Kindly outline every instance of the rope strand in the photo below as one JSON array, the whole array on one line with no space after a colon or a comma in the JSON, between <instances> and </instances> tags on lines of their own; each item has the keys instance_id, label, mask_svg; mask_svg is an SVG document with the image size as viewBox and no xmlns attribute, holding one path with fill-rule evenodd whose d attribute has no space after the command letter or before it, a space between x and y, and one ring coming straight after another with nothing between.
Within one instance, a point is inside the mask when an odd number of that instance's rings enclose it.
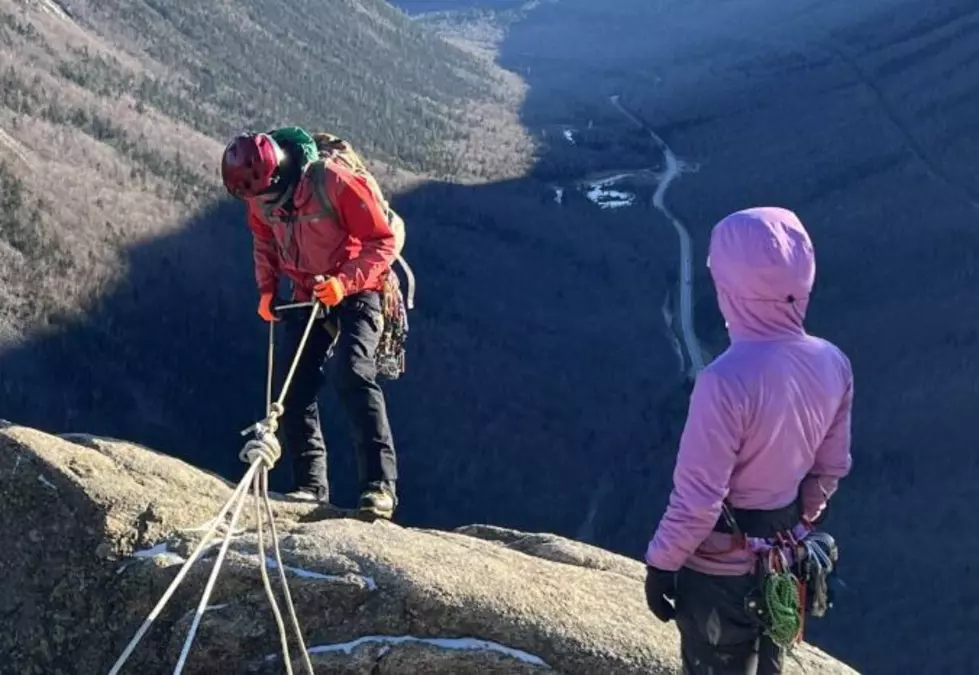
<instances>
[{"instance_id":1,"label":"rope strand","mask_svg":"<svg viewBox=\"0 0 979 675\"><path fill-rule=\"evenodd\" d=\"M259 466L256 462L249 469L232 494L213 521L211 525L160 599L110 670L109 675L117 675L153 622L157 618L204 549L210 542L216 531L224 522L225 516L235 502L239 500L246 488L247 483L254 475ZM234 531L233 525L227 529L229 533Z\"/></svg>"},{"instance_id":2,"label":"rope strand","mask_svg":"<svg viewBox=\"0 0 979 675\"><path fill-rule=\"evenodd\" d=\"M304 332L277 401L272 401L274 345L274 327L270 323L268 356L269 360L266 384L266 418L241 431L242 436L254 431L256 437L246 443L239 456L249 467L181 569L116 661L108 675L117 675L195 563L220 529L225 529L222 545L197 608L173 674L180 675L186 663L188 656L233 537L240 533L235 528L249 494L250 484L255 501L256 530L262 580L277 626L287 675L292 675L292 659L288 644L287 631L267 573L267 558L265 553L262 505L269 525L279 576L291 621L300 647L307 675L315 675L292 599L282 559L275 519L268 492L268 473L282 455L275 433L278 419L284 411L283 404L308 337L320 312L320 306L314 302ZM230 524L224 519L233 508Z\"/></svg>"},{"instance_id":3,"label":"rope strand","mask_svg":"<svg viewBox=\"0 0 979 675\"><path fill-rule=\"evenodd\" d=\"M289 650L285 625L271 585L270 578L267 571L267 562L263 534L263 519L265 515L260 499L261 491L261 476L265 474L264 466L262 472L256 473L253 483L258 550L260 558L260 570L264 587L272 609L278 630L282 652L285 658L285 666L287 675L293 675L291 664L291 654Z\"/></svg>"},{"instance_id":4,"label":"rope strand","mask_svg":"<svg viewBox=\"0 0 979 675\"><path fill-rule=\"evenodd\" d=\"M199 602L189 631L176 666L173 675L180 675L186 662L190 649L209 599L215 585L233 536L234 527L238 520L246 500L247 493L243 491L232 515L229 531L225 537L204 591Z\"/></svg>"},{"instance_id":5,"label":"rope strand","mask_svg":"<svg viewBox=\"0 0 979 675\"><path fill-rule=\"evenodd\" d=\"M300 653L303 659L303 663L308 675L315 675L292 599L283 565L276 526L270 501L268 495L268 474L266 470L260 474L261 480L262 497L270 526L276 562L287 607L300 649ZM284 654L285 658L290 658L288 654Z\"/></svg>"}]
</instances>

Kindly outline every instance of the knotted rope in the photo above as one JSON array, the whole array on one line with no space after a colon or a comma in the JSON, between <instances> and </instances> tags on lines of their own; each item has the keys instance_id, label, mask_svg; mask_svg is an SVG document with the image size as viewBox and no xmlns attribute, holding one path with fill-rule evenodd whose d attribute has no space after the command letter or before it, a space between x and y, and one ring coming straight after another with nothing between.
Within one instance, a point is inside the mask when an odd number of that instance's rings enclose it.
<instances>
[{"instance_id":1,"label":"knotted rope","mask_svg":"<svg viewBox=\"0 0 979 675\"><path fill-rule=\"evenodd\" d=\"M254 431L254 437L245 443L238 457L250 466L187 560L110 670L108 675L117 675L194 564L216 536L219 529L226 529L221 546L198 606L173 673L179 675L185 666L190 650L236 529L237 523L249 494L248 486L254 499L257 536L262 580L277 626L287 675L294 675L284 620L274 594L266 567L268 563L264 540L263 514L269 526L279 577L291 622L301 651L304 669L307 675L315 675L292 599L281 555L273 512L268 493L268 474L281 456L281 447L275 433L278 427L278 419L284 412L284 401L312 327L321 312L317 303L303 304L312 307L303 335L277 401L272 401L272 389L274 350L274 324L269 325L268 370L266 392L266 417L241 432L243 436ZM224 521L231 510L230 524Z\"/></svg>"}]
</instances>

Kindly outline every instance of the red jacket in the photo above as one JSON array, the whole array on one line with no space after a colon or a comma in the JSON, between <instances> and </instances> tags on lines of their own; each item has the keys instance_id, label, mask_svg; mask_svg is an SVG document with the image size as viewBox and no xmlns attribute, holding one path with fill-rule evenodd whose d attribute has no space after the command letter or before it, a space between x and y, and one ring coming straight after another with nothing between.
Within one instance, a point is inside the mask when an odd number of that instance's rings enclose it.
<instances>
[{"instance_id":1,"label":"red jacket","mask_svg":"<svg viewBox=\"0 0 979 675\"><path fill-rule=\"evenodd\" d=\"M289 194L274 203L266 205L250 200L247 209L247 221L253 235L253 249L256 280L260 292L275 292L279 273L283 273L294 282L294 301L307 301L311 298L315 275L334 276L340 280L347 296L365 290L381 290L387 274L396 257L395 235L388 221L388 215L382 211L363 177L334 162L327 162L322 175L326 196L332 208L324 212L311 184L318 174L307 167L293 191L294 211L286 211L282 206Z\"/></svg>"}]
</instances>

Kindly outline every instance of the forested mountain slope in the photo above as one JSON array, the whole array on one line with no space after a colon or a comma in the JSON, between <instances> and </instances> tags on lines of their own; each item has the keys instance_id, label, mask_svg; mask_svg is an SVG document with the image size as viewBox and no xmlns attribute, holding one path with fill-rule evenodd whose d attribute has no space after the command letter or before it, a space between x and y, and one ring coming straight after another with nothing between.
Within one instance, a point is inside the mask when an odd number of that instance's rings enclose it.
<instances>
[{"instance_id":1,"label":"forested mountain slope","mask_svg":"<svg viewBox=\"0 0 979 675\"><path fill-rule=\"evenodd\" d=\"M517 77L443 40L381 1L203 3L155 2L54 2L50 0L0 0L0 417L32 420L47 428L92 428L151 442L214 466L215 439L227 440L234 419L251 417L257 398L233 379L262 361L262 326L255 316L250 244L239 204L225 200L218 176L219 153L228 137L240 129L292 123L337 133L354 142L392 195L428 177L446 176L466 184L521 174L529 166L532 143L516 119L524 88Z\"/></svg>"},{"instance_id":2,"label":"forested mountain slope","mask_svg":"<svg viewBox=\"0 0 979 675\"><path fill-rule=\"evenodd\" d=\"M675 322L681 264L677 233L652 199L664 171L664 156L646 133L611 104L612 95L666 139L683 168L665 198L693 238L694 326L707 351L715 355L728 343L703 263L709 226L730 211L754 203L776 203L798 210L815 238L819 273L808 326L845 348L857 376L853 472L834 499L827 525L842 543L848 592L830 618L808 625L809 637L864 672L967 672L974 660L965 635L976 619L969 581L979 544L966 525L976 474L970 423L976 390L976 304L970 301L979 247L974 202L979 129L975 122L976 9L967 0L899 0L718 3L714 0L508 2L502 22L478 3L464 2L470 23L442 15L420 23L453 33L454 74L434 79L426 103L455 101L451 92L487 71L491 88L462 125L470 140L435 144L426 159L396 161L398 149L361 133L378 108L365 104L343 119L294 86L251 110L234 110L237 92L250 87L260 99L274 84L251 84L250 73L268 73L283 51L260 39L238 61L190 27L137 3L132 17L110 5L71 5L82 30L47 5L0 2L6 13L2 67L45 97L0 110L0 152L7 163L4 232L44 255L4 250L5 312L38 327L34 312L57 319L47 330L8 340L0 358L0 415L51 431L84 431L144 442L230 476L240 475L237 431L261 413L266 332L256 316L248 237L235 204L211 201L223 131L209 124L252 122L276 105L293 105L288 121L338 129L384 165L381 180L404 188L395 203L409 223L407 253L419 277L418 309L412 314L407 376L387 388L402 471L402 523L438 527L477 521L564 534L638 556L665 504L689 387L677 365ZM152 73L180 104L101 96L57 71L68 44L83 45L81 36L138 74ZM340 503L349 498L347 429L327 390L323 409ZM417 89L352 67L355 82L376 82L394 112L408 110ZM271 5L269 25L248 35L285 30L314 39L285 3ZM417 182L401 168L445 175L448 150L466 181ZM198 13L213 27L242 7L218 4L204 10L170 8L171 16ZM596 205L604 180L633 197L623 209ZM297 67L278 77L309 84L319 70ZM68 110L65 120L44 117L53 99ZM526 89L492 66L494 60L525 81ZM221 75L208 86L195 62ZM402 17L379 5L363 16ZM941 584L952 577L965 584L952 593ZM530 134L536 147L532 171L527 172ZM185 119L177 111L188 104L201 110ZM480 175L510 178L473 184ZM63 317L50 306L79 309Z\"/></svg>"},{"instance_id":3,"label":"forested mountain slope","mask_svg":"<svg viewBox=\"0 0 979 675\"><path fill-rule=\"evenodd\" d=\"M180 224L195 208L214 198L220 149L225 139L241 128L297 123L334 131L351 139L370 159L419 173L477 179L520 173L528 146L512 114L522 92L515 78L437 38L386 3L380 1L203 3L155 2L71 2L70 7L47 0L1 0L0 5L0 178L4 186L2 245L3 324L44 319L52 308L71 310L78 299L112 278L119 245ZM472 146L491 133L498 153L473 153ZM381 166L382 178L399 185L399 176ZM60 281L66 274L73 278L72 291Z\"/></svg>"}]
</instances>

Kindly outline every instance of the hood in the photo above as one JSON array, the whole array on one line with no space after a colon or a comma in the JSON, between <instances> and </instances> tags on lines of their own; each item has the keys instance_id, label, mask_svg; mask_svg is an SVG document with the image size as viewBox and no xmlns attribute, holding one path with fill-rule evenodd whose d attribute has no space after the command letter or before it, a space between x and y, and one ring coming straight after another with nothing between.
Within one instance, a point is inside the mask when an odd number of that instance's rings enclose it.
<instances>
[{"instance_id":1,"label":"hood","mask_svg":"<svg viewBox=\"0 0 979 675\"><path fill-rule=\"evenodd\" d=\"M708 267L717 291L719 306L732 340L767 339L804 333L803 323L815 277L815 257L810 237L795 212L779 207L758 207L738 211L729 215L716 224L712 231L708 255Z\"/></svg>"}]
</instances>

